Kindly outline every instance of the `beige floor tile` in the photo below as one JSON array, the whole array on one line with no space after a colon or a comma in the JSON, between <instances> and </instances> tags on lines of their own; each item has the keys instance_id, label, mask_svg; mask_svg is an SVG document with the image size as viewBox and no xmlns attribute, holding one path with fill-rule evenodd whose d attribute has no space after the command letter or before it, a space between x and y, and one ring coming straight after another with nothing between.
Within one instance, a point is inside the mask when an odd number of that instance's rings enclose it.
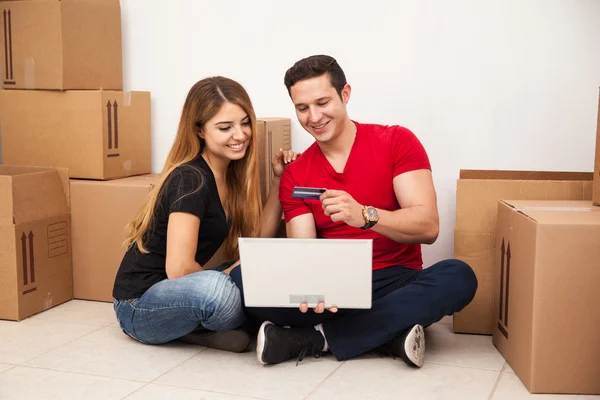
<instances>
[{"instance_id":1,"label":"beige floor tile","mask_svg":"<svg viewBox=\"0 0 600 400\"><path fill-rule=\"evenodd\" d=\"M312 393L307 400L379 400L416 399L423 400L456 399L466 400L473 399L479 400L488 398L500 372L427 363L420 369L409 367L401 361L388 358L375 359L371 358L360 359L347 362Z\"/></svg>"},{"instance_id":2,"label":"beige floor tile","mask_svg":"<svg viewBox=\"0 0 600 400\"><path fill-rule=\"evenodd\" d=\"M493 370L500 371L505 362L505 360L493 345L491 336L457 334L453 333L451 326L446 324L435 324L426 329L426 350L425 361L429 362L450 365Z\"/></svg>"},{"instance_id":3,"label":"beige floor tile","mask_svg":"<svg viewBox=\"0 0 600 400\"><path fill-rule=\"evenodd\" d=\"M263 366L258 363L255 352L236 354L209 349L186 362L157 379L155 383L162 383L177 386L245 396L273 399L300 400L341 364L329 355L316 359L308 357L296 366L296 363L291 361L276 365Z\"/></svg>"},{"instance_id":4,"label":"beige floor tile","mask_svg":"<svg viewBox=\"0 0 600 400\"><path fill-rule=\"evenodd\" d=\"M536 399L545 400L599 400L600 396L582 395L564 395L538 394L534 395L530 393L520 380L517 375L510 373L504 373L493 396L492 400L523 400L528 399L532 400Z\"/></svg>"},{"instance_id":5,"label":"beige floor tile","mask_svg":"<svg viewBox=\"0 0 600 400\"><path fill-rule=\"evenodd\" d=\"M72 300L68 302L45 311L32 317L32 319L40 319L52 321L84 324L104 327L116 322L116 319L112 303L99 302L79 300Z\"/></svg>"},{"instance_id":6,"label":"beige floor tile","mask_svg":"<svg viewBox=\"0 0 600 400\"><path fill-rule=\"evenodd\" d=\"M124 399L125 400L179 400L183 399L188 400L252 400L256 398L238 396L198 390L153 384L148 384L148 385L137 391Z\"/></svg>"},{"instance_id":7,"label":"beige floor tile","mask_svg":"<svg viewBox=\"0 0 600 400\"><path fill-rule=\"evenodd\" d=\"M0 321L0 362L12 364L19 364L96 330L99 327L88 325L50 321L29 318L20 322L4 321Z\"/></svg>"},{"instance_id":8,"label":"beige floor tile","mask_svg":"<svg viewBox=\"0 0 600 400\"><path fill-rule=\"evenodd\" d=\"M116 378L136 380L148 382L196 354L205 348L196 346L178 343L156 346L142 344L128 337L118 328L107 327L29 361L27 365L72 372L77 372Z\"/></svg>"},{"instance_id":9,"label":"beige floor tile","mask_svg":"<svg viewBox=\"0 0 600 400\"><path fill-rule=\"evenodd\" d=\"M141 387L143 383L115 379L47 370L27 367L18 366L10 370L0 374L0 400L37 400L41 399L80 400L119 400Z\"/></svg>"},{"instance_id":10,"label":"beige floor tile","mask_svg":"<svg viewBox=\"0 0 600 400\"><path fill-rule=\"evenodd\" d=\"M0 364L0 373L5 371L9 369L14 367L14 365L6 364Z\"/></svg>"}]
</instances>

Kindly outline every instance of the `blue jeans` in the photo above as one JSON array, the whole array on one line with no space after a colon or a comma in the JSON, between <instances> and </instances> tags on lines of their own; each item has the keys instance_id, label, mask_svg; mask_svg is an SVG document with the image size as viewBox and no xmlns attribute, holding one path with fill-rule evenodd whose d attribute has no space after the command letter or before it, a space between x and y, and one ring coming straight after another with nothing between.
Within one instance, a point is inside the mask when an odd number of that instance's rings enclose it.
<instances>
[{"instance_id":1,"label":"blue jeans","mask_svg":"<svg viewBox=\"0 0 600 400\"><path fill-rule=\"evenodd\" d=\"M279 325L305 327L322 324L331 351L338 360L346 360L379 347L391 339L417 324L428 326L438 321L445 316L461 310L470 303L474 296L478 285L477 279L471 267L462 261L452 259L439 262L428 268L421 270L410 269L399 266L373 271L372 280L372 308L367 310L342 309L335 313L316 314L311 310L304 314L293 308L265 308L251 307L245 309L250 317L260 322L267 320ZM231 271L231 278L243 292L243 283L241 277L241 267L237 267Z\"/></svg>"},{"instance_id":2,"label":"blue jeans","mask_svg":"<svg viewBox=\"0 0 600 400\"><path fill-rule=\"evenodd\" d=\"M240 292L229 276L219 271L225 268L216 267L220 270L210 270L198 272L172 280L167 279L155 284L139 298L126 300L114 300L114 309L121 328L129 336L143 343L150 344L160 344L169 342L184 336L200 327L213 331L222 331L234 329L240 327L245 321Z\"/></svg>"}]
</instances>

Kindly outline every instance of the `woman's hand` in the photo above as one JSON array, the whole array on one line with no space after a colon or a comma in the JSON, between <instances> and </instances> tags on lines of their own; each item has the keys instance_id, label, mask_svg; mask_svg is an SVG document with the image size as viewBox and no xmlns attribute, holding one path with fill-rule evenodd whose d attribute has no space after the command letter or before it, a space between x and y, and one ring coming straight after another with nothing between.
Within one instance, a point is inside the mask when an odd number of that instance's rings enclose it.
<instances>
[{"instance_id":1,"label":"woman's hand","mask_svg":"<svg viewBox=\"0 0 600 400\"><path fill-rule=\"evenodd\" d=\"M275 177L280 177L286 165L296 160L302 153L297 153L291 150L284 150L280 149L275 155L272 160L272 167Z\"/></svg>"}]
</instances>

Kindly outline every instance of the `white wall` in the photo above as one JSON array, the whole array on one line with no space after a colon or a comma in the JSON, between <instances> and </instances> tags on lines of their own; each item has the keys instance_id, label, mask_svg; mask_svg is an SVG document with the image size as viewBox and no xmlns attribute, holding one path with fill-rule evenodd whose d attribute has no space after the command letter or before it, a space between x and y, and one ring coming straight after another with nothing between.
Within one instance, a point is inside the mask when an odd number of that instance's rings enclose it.
<instances>
[{"instance_id":1,"label":"white wall","mask_svg":"<svg viewBox=\"0 0 600 400\"><path fill-rule=\"evenodd\" d=\"M460 168L592 171L600 72L600 0L461 0L331 1L233 0L209 1L187 0L122 0L124 75L126 90L147 90L152 92L152 171L159 172L173 141L183 101L191 85L208 75L222 75L238 80L249 92L259 117L292 117L293 149L303 151L313 140L298 124L283 82L284 71L297 60L311 54L326 53L338 59L353 89L348 113L356 121L404 125L413 131L425 145L432 163L441 219L441 234L435 245L424 247L425 263L452 256L456 181Z\"/></svg>"}]
</instances>

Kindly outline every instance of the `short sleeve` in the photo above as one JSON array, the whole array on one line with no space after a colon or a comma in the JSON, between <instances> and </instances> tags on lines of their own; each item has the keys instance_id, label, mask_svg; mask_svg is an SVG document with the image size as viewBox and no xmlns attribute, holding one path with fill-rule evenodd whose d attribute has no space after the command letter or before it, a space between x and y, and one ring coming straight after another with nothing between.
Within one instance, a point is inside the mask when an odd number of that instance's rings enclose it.
<instances>
[{"instance_id":1,"label":"short sleeve","mask_svg":"<svg viewBox=\"0 0 600 400\"><path fill-rule=\"evenodd\" d=\"M196 216L202 220L205 212L208 197L207 178L205 172L197 168L189 166L178 167L168 178L165 184L166 193L166 200L169 214L175 212L185 212Z\"/></svg>"},{"instance_id":2,"label":"short sleeve","mask_svg":"<svg viewBox=\"0 0 600 400\"><path fill-rule=\"evenodd\" d=\"M293 189L296 185L291 168L286 168L283 172L280 183L279 198L286 223L297 216L304 214L310 213L312 212L308 205L301 199L292 198Z\"/></svg>"},{"instance_id":3,"label":"short sleeve","mask_svg":"<svg viewBox=\"0 0 600 400\"><path fill-rule=\"evenodd\" d=\"M406 172L422 169L431 169L429 158L422 144L416 136L410 130L398 126L393 128L391 135L391 143L390 148L392 152L393 172L394 177Z\"/></svg>"}]
</instances>

